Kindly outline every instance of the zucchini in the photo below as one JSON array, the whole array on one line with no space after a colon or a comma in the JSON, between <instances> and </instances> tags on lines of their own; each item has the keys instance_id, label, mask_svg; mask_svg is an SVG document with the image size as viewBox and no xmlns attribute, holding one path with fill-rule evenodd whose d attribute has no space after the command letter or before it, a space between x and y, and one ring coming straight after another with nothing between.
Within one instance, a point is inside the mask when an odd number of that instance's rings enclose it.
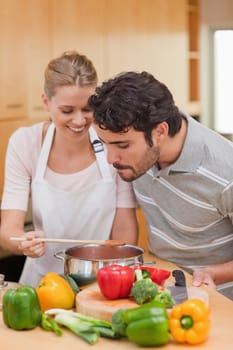
<instances>
[{"instance_id":1,"label":"zucchini","mask_svg":"<svg viewBox=\"0 0 233 350\"><path fill-rule=\"evenodd\" d=\"M69 284L76 295L80 290L80 289L78 285L74 279L68 274L60 274L60 276L64 278Z\"/></svg>"}]
</instances>

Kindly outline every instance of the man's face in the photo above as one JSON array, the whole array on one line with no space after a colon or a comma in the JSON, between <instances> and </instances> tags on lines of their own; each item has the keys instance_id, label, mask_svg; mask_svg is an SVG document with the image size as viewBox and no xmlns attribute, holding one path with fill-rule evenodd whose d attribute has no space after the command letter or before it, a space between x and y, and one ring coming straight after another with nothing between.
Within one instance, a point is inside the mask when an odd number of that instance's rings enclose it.
<instances>
[{"instance_id":1,"label":"man's face","mask_svg":"<svg viewBox=\"0 0 233 350\"><path fill-rule=\"evenodd\" d=\"M145 173L156 163L159 157L160 153L159 147L154 144L151 148L146 141L143 132L136 131L131 127L128 132L124 133L114 133L108 130L103 130L94 124L95 129L98 135L102 142L106 145L107 149L107 154L108 162L114 166L117 170L119 175L123 180L128 181L132 181L136 179Z\"/></svg>"}]
</instances>

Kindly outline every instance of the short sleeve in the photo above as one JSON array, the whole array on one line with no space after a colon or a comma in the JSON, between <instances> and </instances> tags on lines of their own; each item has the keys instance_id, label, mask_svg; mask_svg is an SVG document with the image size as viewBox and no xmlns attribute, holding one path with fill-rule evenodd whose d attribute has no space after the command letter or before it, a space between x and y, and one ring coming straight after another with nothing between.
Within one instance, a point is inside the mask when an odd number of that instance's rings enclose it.
<instances>
[{"instance_id":1,"label":"short sleeve","mask_svg":"<svg viewBox=\"0 0 233 350\"><path fill-rule=\"evenodd\" d=\"M9 141L6 153L5 164L5 168L4 187L1 205L1 209L13 209L27 211L31 180L35 170L41 142L41 134L43 125L41 123L34 126L20 128L13 133L9 140Z\"/></svg>"}]
</instances>

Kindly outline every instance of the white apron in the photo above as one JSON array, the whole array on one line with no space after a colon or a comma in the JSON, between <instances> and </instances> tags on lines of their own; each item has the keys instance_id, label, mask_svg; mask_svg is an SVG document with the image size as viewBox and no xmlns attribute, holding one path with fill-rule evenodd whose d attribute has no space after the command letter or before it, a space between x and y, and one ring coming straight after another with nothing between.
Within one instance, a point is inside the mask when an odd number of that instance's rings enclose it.
<instances>
[{"instance_id":1,"label":"white apron","mask_svg":"<svg viewBox=\"0 0 233 350\"><path fill-rule=\"evenodd\" d=\"M70 192L55 188L44 179L48 158L54 135L55 126L52 123L47 132L41 151L37 166L36 174L32 184L32 197L33 219L35 230L44 230L46 237L77 239L109 239L116 208L116 185L113 179L109 165L107 162L105 153L101 144L93 128L89 128L89 136L95 152L97 163L101 173L101 178L97 183L91 184L86 184L85 188L75 192ZM64 262L54 257L56 252L70 248L73 245L69 245L50 243L46 243L46 254L39 258L27 258L24 267L19 283L35 286L38 282L47 272L52 271L59 273L64 273Z\"/></svg>"}]
</instances>

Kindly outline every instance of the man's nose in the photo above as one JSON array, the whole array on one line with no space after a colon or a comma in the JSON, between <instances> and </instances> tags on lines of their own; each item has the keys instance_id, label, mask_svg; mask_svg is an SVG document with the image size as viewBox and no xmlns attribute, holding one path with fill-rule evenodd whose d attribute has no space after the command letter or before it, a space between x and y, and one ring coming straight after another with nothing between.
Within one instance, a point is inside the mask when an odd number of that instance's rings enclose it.
<instances>
[{"instance_id":1,"label":"man's nose","mask_svg":"<svg viewBox=\"0 0 233 350\"><path fill-rule=\"evenodd\" d=\"M118 154L110 147L112 146L107 146L107 160L109 164L113 164L114 163L119 162L120 158Z\"/></svg>"}]
</instances>

